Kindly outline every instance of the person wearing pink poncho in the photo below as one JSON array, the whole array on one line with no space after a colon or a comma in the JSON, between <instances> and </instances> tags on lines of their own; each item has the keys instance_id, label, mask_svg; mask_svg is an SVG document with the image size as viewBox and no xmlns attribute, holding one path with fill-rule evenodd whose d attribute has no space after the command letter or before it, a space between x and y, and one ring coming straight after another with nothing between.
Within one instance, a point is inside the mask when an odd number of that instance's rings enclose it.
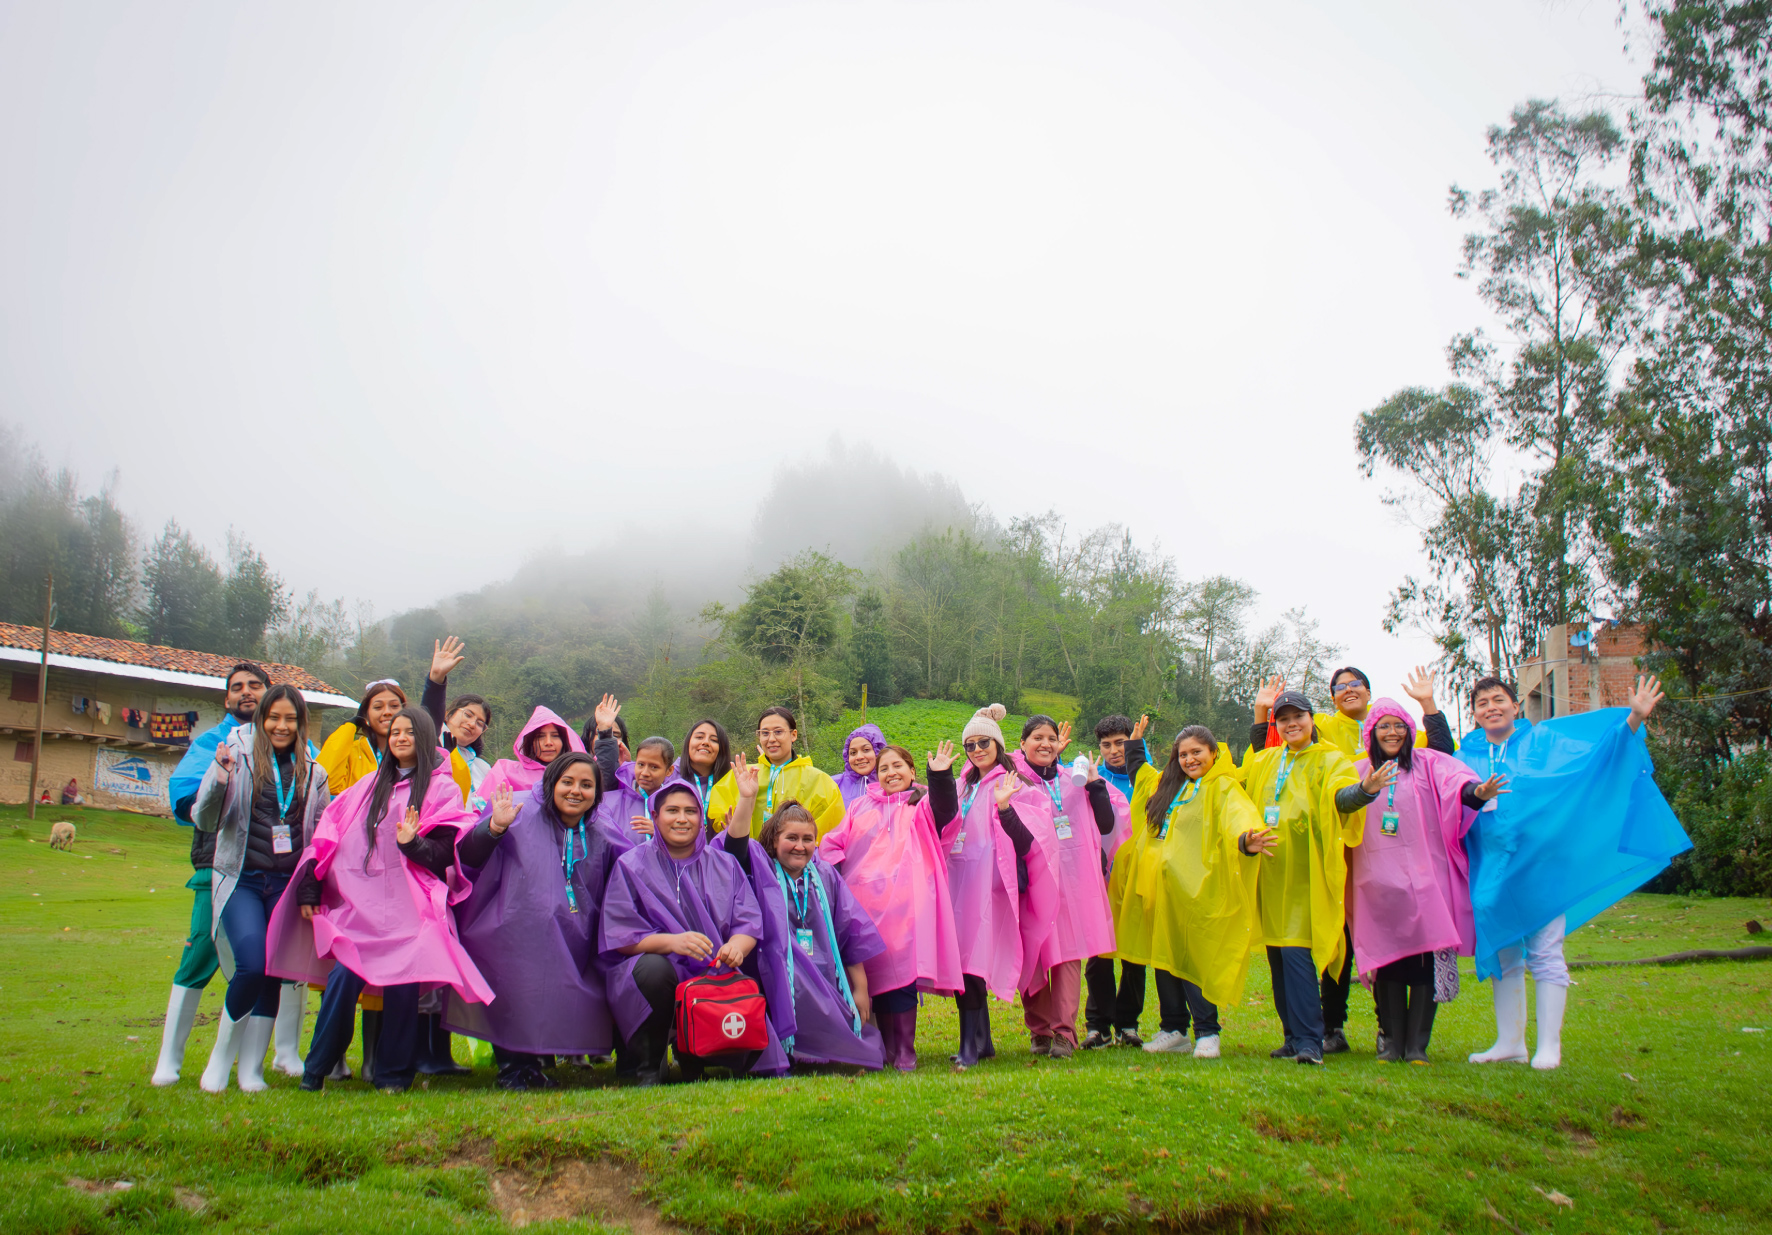
<instances>
[{"instance_id":1,"label":"person wearing pink poncho","mask_svg":"<svg viewBox=\"0 0 1772 1235\"><path fill-rule=\"evenodd\" d=\"M514 759L499 759L482 781L476 793L483 800L489 802L500 787L509 787L514 795L520 796L536 787L550 763L567 750L584 753L586 749L582 739L565 721L549 708L538 705L513 743Z\"/></svg>"},{"instance_id":2,"label":"person wearing pink poncho","mask_svg":"<svg viewBox=\"0 0 1772 1235\"><path fill-rule=\"evenodd\" d=\"M1012 757L1018 770L1049 802L1058 899L1057 911L1040 947L1025 955L1021 986L1024 1015L1034 1054L1068 1060L1078 1046L1076 1027L1084 960L1112 952L1116 944L1106 878L1114 854L1130 832L1127 801L1090 765L1084 785L1077 785L1058 759L1070 738L1070 726L1037 714L1025 721L1019 749Z\"/></svg>"},{"instance_id":3,"label":"person wearing pink poncho","mask_svg":"<svg viewBox=\"0 0 1772 1235\"><path fill-rule=\"evenodd\" d=\"M950 1059L959 1071L995 1054L986 999L989 993L1007 1001L1020 987L1026 957L1038 953L1058 909L1059 892L1052 870L1056 860L1050 802L1024 780L1006 751L999 722L1007 713L1000 703L979 709L963 729L962 746L967 759L956 817L942 829L964 987L957 999L961 1025L960 1050Z\"/></svg>"},{"instance_id":4,"label":"person wearing pink poncho","mask_svg":"<svg viewBox=\"0 0 1772 1235\"><path fill-rule=\"evenodd\" d=\"M919 991L956 995L963 990L959 950L940 831L958 812L958 798L953 774L954 744L945 740L927 759L929 789L926 795L915 783L913 756L901 746L887 745L878 753L874 779L850 802L843 821L820 841L818 855L837 868L851 892L871 917L887 950L863 963L874 1013L883 1041L886 1065L908 1072L916 1068L915 1038Z\"/></svg>"},{"instance_id":5,"label":"person wearing pink poncho","mask_svg":"<svg viewBox=\"0 0 1772 1235\"><path fill-rule=\"evenodd\" d=\"M1361 729L1363 755L1355 769L1362 778L1375 766L1394 761L1399 775L1367 808L1364 842L1348 851L1348 918L1361 980L1371 986L1379 1024L1377 1059L1425 1064L1437 1003L1450 1001L1458 993L1457 957L1474 954L1475 937L1464 836L1474 812L1503 790L1498 777L1479 784L1475 772L1440 745L1450 745L1444 725L1429 726L1430 747L1416 748L1416 721L1399 703L1386 697L1371 704ZM1430 694L1425 705L1435 716Z\"/></svg>"},{"instance_id":6,"label":"person wearing pink poncho","mask_svg":"<svg viewBox=\"0 0 1772 1235\"><path fill-rule=\"evenodd\" d=\"M420 988L450 986L464 1000L490 1004L494 994L457 939L449 906L471 891L454 865L457 836L474 822L454 784L447 756L438 746L435 728L424 710L407 707L398 712L389 729L387 754L375 776L363 778L328 806L300 860L294 882L298 894L280 899L267 931L267 972L282 979L326 983L300 1087L318 1092L351 1042L356 1001L366 988L381 987L383 1018L372 1082L383 1091L408 1089L414 1076Z\"/></svg>"}]
</instances>

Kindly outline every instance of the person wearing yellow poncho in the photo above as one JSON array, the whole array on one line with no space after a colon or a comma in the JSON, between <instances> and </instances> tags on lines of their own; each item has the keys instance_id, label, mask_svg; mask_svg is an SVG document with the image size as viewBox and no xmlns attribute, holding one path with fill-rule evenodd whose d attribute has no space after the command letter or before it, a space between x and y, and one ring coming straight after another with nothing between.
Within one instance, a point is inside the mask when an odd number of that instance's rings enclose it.
<instances>
[{"instance_id":1,"label":"person wearing yellow poncho","mask_svg":"<svg viewBox=\"0 0 1772 1235\"><path fill-rule=\"evenodd\" d=\"M1204 726L1190 726L1179 732L1162 776L1140 777L1131 807L1132 833L1117 855L1110 895L1114 910L1117 954L1127 965L1154 966L1161 1016L1160 1031L1143 1048L1150 1053L1192 1053L1203 1060L1220 1057L1219 1007L1240 1002L1256 932L1256 886L1258 855L1274 843L1261 829L1261 817L1244 792L1229 751ZM1190 1017L1197 1042L1188 1037Z\"/></svg>"},{"instance_id":2,"label":"person wearing yellow poncho","mask_svg":"<svg viewBox=\"0 0 1772 1235\"><path fill-rule=\"evenodd\" d=\"M408 702L403 690L392 678L369 683L354 717L327 736L316 761L326 771L332 795L337 798L363 778L378 771L392 717ZM441 734L444 730L443 699L448 673L464 660L461 641L452 636L436 642L432 665L425 684L423 705ZM450 774L466 802L472 791L472 772L459 750L449 750Z\"/></svg>"},{"instance_id":3,"label":"person wearing yellow poncho","mask_svg":"<svg viewBox=\"0 0 1772 1235\"><path fill-rule=\"evenodd\" d=\"M786 801L795 800L813 815L820 840L845 818L845 804L840 790L833 778L814 766L809 756L794 757L794 745L798 739L797 722L792 712L784 707L771 707L762 713L757 726L759 792L753 809L752 835L760 834L764 822ZM710 828L720 832L739 798L734 775L730 771L711 789L706 814Z\"/></svg>"},{"instance_id":4,"label":"person wearing yellow poncho","mask_svg":"<svg viewBox=\"0 0 1772 1235\"><path fill-rule=\"evenodd\" d=\"M1276 1007L1287 1041L1270 1055L1312 1065L1323 1062L1324 1025L1319 976L1340 970L1347 952L1345 925L1346 848L1361 844L1366 806L1396 778L1396 767L1387 761L1360 780L1351 762L1317 733L1308 699L1298 691L1279 691L1272 680L1258 693L1258 703L1271 707L1283 746L1248 752L1243 767L1244 787L1276 842L1261 864L1256 884L1257 944L1267 948Z\"/></svg>"},{"instance_id":5,"label":"person wearing yellow poncho","mask_svg":"<svg viewBox=\"0 0 1772 1235\"><path fill-rule=\"evenodd\" d=\"M1369 676L1354 666L1345 666L1330 674L1330 691L1335 710L1313 716L1320 739L1340 750L1354 764L1366 755L1361 742L1362 727L1370 709L1372 698ZM1325 1054L1347 1052L1345 1029L1352 983L1353 950L1351 934L1347 935L1343 964L1322 976L1320 992L1325 1025ZM1281 744L1268 723L1270 710L1257 697L1255 719L1263 737L1251 738L1256 750ZM1438 714L1430 693L1432 678L1419 666L1404 690L1419 702L1424 699L1417 687L1426 682L1426 711ZM1426 726L1416 733L1415 747L1426 748L1430 731ZM1284 682L1275 678L1276 689L1284 689Z\"/></svg>"}]
</instances>

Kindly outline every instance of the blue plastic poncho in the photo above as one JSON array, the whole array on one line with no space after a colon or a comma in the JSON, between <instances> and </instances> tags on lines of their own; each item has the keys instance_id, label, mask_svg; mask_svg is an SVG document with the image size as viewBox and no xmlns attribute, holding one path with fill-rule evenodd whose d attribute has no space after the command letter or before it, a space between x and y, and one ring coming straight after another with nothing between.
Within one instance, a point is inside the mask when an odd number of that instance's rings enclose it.
<instances>
[{"instance_id":1,"label":"blue plastic poncho","mask_svg":"<svg viewBox=\"0 0 1772 1235\"><path fill-rule=\"evenodd\" d=\"M226 736L242 723L231 713L227 713L219 724L192 739L187 750L169 778L169 799L176 821L187 826L194 826L190 813L190 807L219 746Z\"/></svg>"},{"instance_id":2,"label":"blue plastic poncho","mask_svg":"<svg viewBox=\"0 0 1772 1235\"><path fill-rule=\"evenodd\" d=\"M1498 772L1508 777L1508 790L1488 809L1478 813L1465 839L1470 861L1470 890L1476 929L1475 963L1480 979L1499 974L1498 953L1563 915L1570 933L1665 869L1673 856L1693 846L1654 782L1652 763L1642 736L1627 725L1628 709L1614 708L1553 719L1535 726L1521 718L1505 746L1494 746L1480 728L1465 736L1458 755L1483 779Z\"/></svg>"}]
</instances>

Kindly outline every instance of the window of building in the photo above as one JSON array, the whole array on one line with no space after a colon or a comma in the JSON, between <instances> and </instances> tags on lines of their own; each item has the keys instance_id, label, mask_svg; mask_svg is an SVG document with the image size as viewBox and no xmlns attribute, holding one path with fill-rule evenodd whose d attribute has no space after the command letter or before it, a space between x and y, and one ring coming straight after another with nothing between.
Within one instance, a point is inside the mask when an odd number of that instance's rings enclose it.
<instances>
[{"instance_id":1,"label":"window of building","mask_svg":"<svg viewBox=\"0 0 1772 1235\"><path fill-rule=\"evenodd\" d=\"M34 740L18 740L15 745L14 761L30 763L34 755Z\"/></svg>"},{"instance_id":2,"label":"window of building","mask_svg":"<svg viewBox=\"0 0 1772 1235\"><path fill-rule=\"evenodd\" d=\"M9 697L11 701L34 703L39 701L38 686L39 682L38 673L34 671L27 673L14 671L12 675L11 689Z\"/></svg>"}]
</instances>

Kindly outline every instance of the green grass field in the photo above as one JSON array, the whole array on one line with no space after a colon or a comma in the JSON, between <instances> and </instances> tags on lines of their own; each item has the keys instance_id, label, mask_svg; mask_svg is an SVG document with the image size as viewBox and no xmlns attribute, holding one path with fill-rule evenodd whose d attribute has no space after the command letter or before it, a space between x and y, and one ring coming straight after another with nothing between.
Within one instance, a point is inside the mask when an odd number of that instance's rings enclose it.
<instances>
[{"instance_id":1,"label":"green grass field","mask_svg":"<svg viewBox=\"0 0 1772 1235\"><path fill-rule=\"evenodd\" d=\"M973 705L954 701L913 699L889 706L868 708L866 720L879 726L890 742L904 746L920 760L944 738L958 743L965 725L977 710ZM1000 722L1009 747L1014 750L1027 715L1042 711L1062 721L1075 719L1078 705L1076 699L1050 692L1024 692L1023 704L1028 713L1011 715ZM837 743L864 722L860 711L845 711L839 721L829 727ZM818 766L834 773L842 768L842 750L833 744L833 750L814 760ZM1093 747L1093 736L1074 742L1064 753L1065 758L1074 757L1085 745Z\"/></svg>"},{"instance_id":2,"label":"green grass field","mask_svg":"<svg viewBox=\"0 0 1772 1235\"><path fill-rule=\"evenodd\" d=\"M1772 1228L1768 1138L1772 965L1757 962L1580 970L1572 996L1561 1071L1456 1063L1492 1039L1489 992L1472 985L1440 1014L1429 1068L1375 1063L1369 998L1356 990L1350 1032L1357 1050L1315 1070L1267 1060L1278 1035L1264 972L1253 974L1242 1005L1224 1010L1226 1056L1216 1063L1112 1049L1057 1063L1031 1057L1014 1008L995 1008L998 1058L958 1077L944 1063L956 1035L951 1006L925 1008L917 1075L824 1076L637 1090L614 1085L609 1068L561 1071L561 1092L503 1094L485 1072L388 1097L352 1081L309 1096L279 1075L265 1094L209 1096L196 1089L222 987L212 983L179 1086L161 1091L148 1084L169 980L188 920L188 832L154 819L55 807L27 825L21 808L0 808L0 1095L0 1232L240 1230L316 1231L582 1229L585 1216L638 1231L1067 1231L1111 1226L1172 1231L1748 1231ZM1615 959L1747 943L1745 919L1772 917L1772 903L1635 896L1571 938L1570 956ZM49 823L66 816L81 830L72 853L48 848Z\"/></svg>"}]
</instances>

